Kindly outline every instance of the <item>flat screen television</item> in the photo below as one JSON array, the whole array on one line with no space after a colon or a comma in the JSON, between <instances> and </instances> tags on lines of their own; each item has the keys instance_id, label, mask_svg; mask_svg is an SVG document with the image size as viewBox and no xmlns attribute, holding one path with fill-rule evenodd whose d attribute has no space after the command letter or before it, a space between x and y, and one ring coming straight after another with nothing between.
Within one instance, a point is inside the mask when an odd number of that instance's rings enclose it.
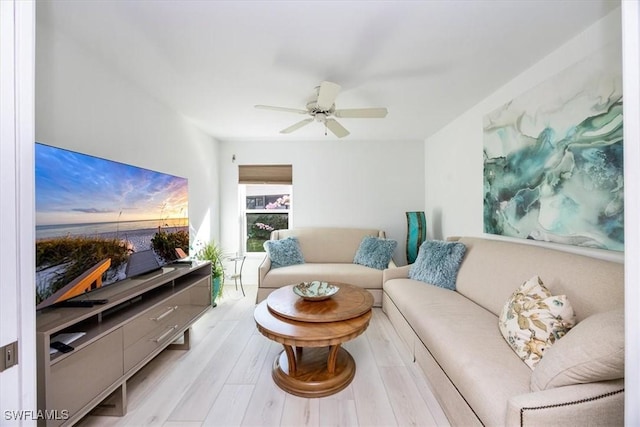
<instances>
[{"instance_id":1,"label":"flat screen television","mask_svg":"<svg viewBox=\"0 0 640 427\"><path fill-rule=\"evenodd\" d=\"M68 303L71 298L91 301L88 293L100 287L113 286L126 279L154 271L177 258L176 247L187 253L189 246L188 195L188 179L47 145L36 142L35 149L36 262L36 309ZM87 293L86 298L73 298Z\"/></svg>"}]
</instances>

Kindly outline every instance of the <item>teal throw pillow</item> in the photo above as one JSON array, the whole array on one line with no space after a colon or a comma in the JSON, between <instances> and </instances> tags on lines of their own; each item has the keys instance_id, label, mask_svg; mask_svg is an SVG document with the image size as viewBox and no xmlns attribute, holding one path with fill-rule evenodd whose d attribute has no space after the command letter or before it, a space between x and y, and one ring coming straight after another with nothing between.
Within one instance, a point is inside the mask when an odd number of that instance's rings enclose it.
<instances>
[{"instance_id":1,"label":"teal throw pillow","mask_svg":"<svg viewBox=\"0 0 640 427\"><path fill-rule=\"evenodd\" d=\"M371 236L364 237L354 258L354 263L381 270L387 268L393 253L397 246L397 241L390 239L384 239Z\"/></svg>"},{"instance_id":2,"label":"teal throw pillow","mask_svg":"<svg viewBox=\"0 0 640 427\"><path fill-rule=\"evenodd\" d=\"M466 246L458 242L448 242L433 240L426 240L420 247L415 263L410 267L409 274L409 278L438 286L446 289L455 290L456 286L456 279L458 271L466 250Z\"/></svg>"},{"instance_id":3,"label":"teal throw pillow","mask_svg":"<svg viewBox=\"0 0 640 427\"><path fill-rule=\"evenodd\" d=\"M304 263L304 258L299 245L297 238L293 237L289 237L279 240L269 240L264 242L263 246L271 261L271 268L278 268L286 266L300 264Z\"/></svg>"}]
</instances>

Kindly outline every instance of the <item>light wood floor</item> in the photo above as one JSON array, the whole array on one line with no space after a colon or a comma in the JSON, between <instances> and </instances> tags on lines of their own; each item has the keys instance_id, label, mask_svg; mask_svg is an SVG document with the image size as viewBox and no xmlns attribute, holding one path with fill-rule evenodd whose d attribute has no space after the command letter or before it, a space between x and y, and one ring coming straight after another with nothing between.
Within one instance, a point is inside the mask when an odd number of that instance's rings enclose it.
<instances>
[{"instance_id":1,"label":"light wood floor","mask_svg":"<svg viewBox=\"0 0 640 427\"><path fill-rule=\"evenodd\" d=\"M302 398L287 394L275 385L271 377L272 362L283 347L257 333L253 317L257 287L245 285L246 298L232 286L226 286L223 299L191 328L191 350L165 350L127 382L128 411L125 417L86 416L78 425L82 427L103 426L161 426L170 427L229 426L447 426L448 422L436 400L424 375L408 356L408 352L381 309L375 308L369 329L362 335L343 345L355 359L357 368L354 380L346 389L332 396L313 399Z\"/></svg>"}]
</instances>

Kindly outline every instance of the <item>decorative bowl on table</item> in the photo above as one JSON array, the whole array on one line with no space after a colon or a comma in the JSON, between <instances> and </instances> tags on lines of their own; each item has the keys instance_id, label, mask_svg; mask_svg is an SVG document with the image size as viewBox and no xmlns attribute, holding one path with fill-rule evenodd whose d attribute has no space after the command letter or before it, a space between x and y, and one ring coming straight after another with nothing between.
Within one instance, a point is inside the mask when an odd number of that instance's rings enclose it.
<instances>
[{"instance_id":1,"label":"decorative bowl on table","mask_svg":"<svg viewBox=\"0 0 640 427\"><path fill-rule=\"evenodd\" d=\"M320 301L325 300L333 296L339 291L339 287L333 284L322 281L312 281L310 282L302 282L293 286L293 292L305 300L310 301Z\"/></svg>"}]
</instances>

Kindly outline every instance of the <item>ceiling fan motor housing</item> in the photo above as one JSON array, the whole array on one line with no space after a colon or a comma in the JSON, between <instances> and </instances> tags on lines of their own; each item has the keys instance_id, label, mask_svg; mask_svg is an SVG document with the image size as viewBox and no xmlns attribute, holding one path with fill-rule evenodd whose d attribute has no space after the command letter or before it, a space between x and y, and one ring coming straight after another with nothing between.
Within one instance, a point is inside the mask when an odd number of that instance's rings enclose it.
<instances>
[{"instance_id":1,"label":"ceiling fan motor housing","mask_svg":"<svg viewBox=\"0 0 640 427\"><path fill-rule=\"evenodd\" d=\"M306 105L306 107L310 115L317 118L318 113L319 114L323 114L325 118L334 113L335 109L335 104L333 104L329 110L323 110L317 106L317 100L310 100ZM320 121L322 120L317 120Z\"/></svg>"}]
</instances>

